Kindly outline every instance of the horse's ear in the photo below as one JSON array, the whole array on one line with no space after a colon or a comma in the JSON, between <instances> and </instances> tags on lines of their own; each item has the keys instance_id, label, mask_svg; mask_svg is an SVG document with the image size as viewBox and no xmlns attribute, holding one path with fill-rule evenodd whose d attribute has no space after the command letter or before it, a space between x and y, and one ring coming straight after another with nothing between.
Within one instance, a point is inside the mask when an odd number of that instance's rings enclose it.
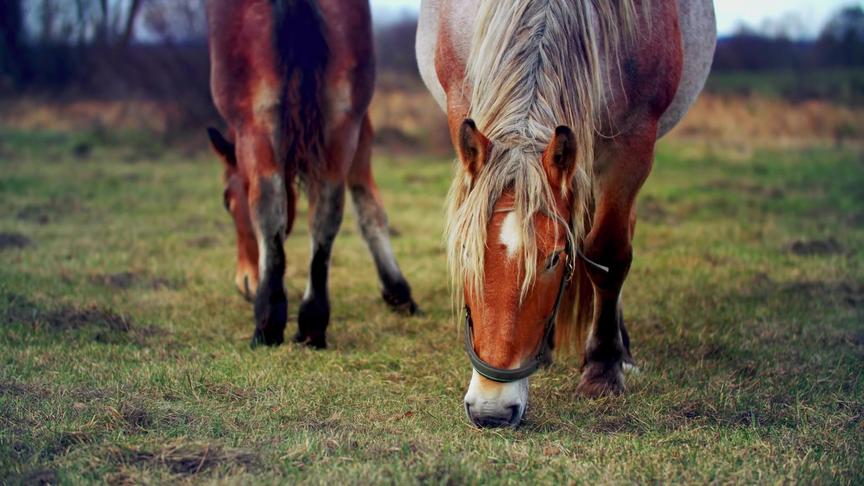
<instances>
[{"instance_id":1,"label":"horse's ear","mask_svg":"<svg viewBox=\"0 0 864 486\"><path fill-rule=\"evenodd\" d=\"M208 127L207 131L211 146L222 161L230 168L236 168L237 163L236 158L235 148L234 144L227 140L216 128Z\"/></svg>"},{"instance_id":2,"label":"horse's ear","mask_svg":"<svg viewBox=\"0 0 864 486\"><path fill-rule=\"evenodd\" d=\"M543 164L552 187L560 187L572 178L576 164L576 145L575 136L572 130L568 126L557 126L553 137L543 155Z\"/></svg>"},{"instance_id":3,"label":"horse's ear","mask_svg":"<svg viewBox=\"0 0 864 486\"><path fill-rule=\"evenodd\" d=\"M473 178L477 176L485 163L488 155L491 144L489 140L478 130L474 121L470 119L465 119L461 125L458 136L458 147L459 157L462 162L465 169Z\"/></svg>"}]
</instances>

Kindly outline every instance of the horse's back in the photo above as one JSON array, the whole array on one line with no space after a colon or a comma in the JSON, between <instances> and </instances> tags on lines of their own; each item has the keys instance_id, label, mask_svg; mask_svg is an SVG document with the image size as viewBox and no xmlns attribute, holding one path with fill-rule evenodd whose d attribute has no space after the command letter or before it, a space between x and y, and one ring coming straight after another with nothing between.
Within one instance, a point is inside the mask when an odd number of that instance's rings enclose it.
<instances>
[{"instance_id":1,"label":"horse's back","mask_svg":"<svg viewBox=\"0 0 864 486\"><path fill-rule=\"evenodd\" d=\"M672 100L661 116L659 122L658 138L667 132L681 120L698 96L708 76L716 42L716 26L712 0L677 0L678 14L678 24L681 34L681 44L683 55L680 80ZM452 43L456 58L467 61L477 4L476 0L457 2L450 0L422 0L416 43L418 66L425 84L442 109L447 112L447 101L444 87L449 80L441 79L436 69L436 56L442 36L447 36L446 41Z\"/></svg>"}]
</instances>

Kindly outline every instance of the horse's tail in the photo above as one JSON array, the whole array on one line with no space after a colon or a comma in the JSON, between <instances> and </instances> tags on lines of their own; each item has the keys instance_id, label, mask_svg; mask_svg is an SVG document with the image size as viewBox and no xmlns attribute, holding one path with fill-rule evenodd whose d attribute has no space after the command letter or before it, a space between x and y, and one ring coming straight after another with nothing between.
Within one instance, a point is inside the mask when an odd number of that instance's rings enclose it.
<instances>
[{"instance_id":1,"label":"horse's tail","mask_svg":"<svg viewBox=\"0 0 864 486\"><path fill-rule=\"evenodd\" d=\"M282 90L280 94L280 127L277 133L278 156L288 171L314 177L315 169L323 158L325 123L323 91L325 71L328 63L329 51L324 32L324 23L315 0L272 0L274 41L282 80Z\"/></svg>"}]
</instances>

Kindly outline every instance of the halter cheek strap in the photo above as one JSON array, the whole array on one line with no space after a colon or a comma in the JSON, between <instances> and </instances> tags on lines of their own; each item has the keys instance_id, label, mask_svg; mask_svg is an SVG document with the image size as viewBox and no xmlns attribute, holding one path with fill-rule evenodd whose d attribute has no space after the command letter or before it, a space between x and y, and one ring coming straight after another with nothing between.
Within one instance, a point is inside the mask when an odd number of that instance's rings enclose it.
<instances>
[{"instance_id":1,"label":"halter cheek strap","mask_svg":"<svg viewBox=\"0 0 864 486\"><path fill-rule=\"evenodd\" d=\"M515 369L508 369L496 367L486 362L476 354L473 341L473 324L469 307L465 306L465 347L470 361L477 372L482 376L490 380L502 383L516 382L533 374L540 368L548 366L552 361L552 351L554 347L555 325L564 291L572 278L575 269L574 252L569 238L565 249L566 259L566 267L558 291L552 312L546 323L545 329L537 350L532 359L524 365Z\"/></svg>"},{"instance_id":2,"label":"halter cheek strap","mask_svg":"<svg viewBox=\"0 0 864 486\"><path fill-rule=\"evenodd\" d=\"M486 362L479 357L474 349L473 334L473 323L469 307L465 305L465 346L467 355L475 370L482 376L490 380L502 383L510 383L526 378L536 372L539 368L548 366L552 361L552 351L554 347L555 327L558 313L565 289L571 280L575 270L575 257L579 257L589 265L605 273L609 273L610 267L602 265L586 257L580 249L573 249L572 238L568 237L565 248L566 260L566 267L558 291L552 312L546 323L544 334L532 359L521 367L513 369L498 368ZM569 225L563 218L554 214L548 214L553 218L570 230Z\"/></svg>"}]
</instances>

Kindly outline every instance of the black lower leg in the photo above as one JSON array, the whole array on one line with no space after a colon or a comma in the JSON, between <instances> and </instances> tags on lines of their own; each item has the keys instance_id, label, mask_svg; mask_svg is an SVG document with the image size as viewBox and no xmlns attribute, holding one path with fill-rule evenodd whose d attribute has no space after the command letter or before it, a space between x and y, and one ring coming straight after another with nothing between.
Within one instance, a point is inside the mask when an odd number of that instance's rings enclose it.
<instances>
[{"instance_id":1,"label":"black lower leg","mask_svg":"<svg viewBox=\"0 0 864 486\"><path fill-rule=\"evenodd\" d=\"M327 286L331 248L320 245L314 248L310 268L309 285L299 310L298 317L298 331L294 341L304 343L316 348L326 348L326 329L329 324L330 314L330 307Z\"/></svg>"},{"instance_id":2,"label":"black lower leg","mask_svg":"<svg viewBox=\"0 0 864 486\"><path fill-rule=\"evenodd\" d=\"M313 252L310 263L309 278L305 294L298 313L298 331L294 341L305 343L316 348L327 348L326 331L330 318L330 306L328 292L328 276L332 247L342 221L344 206L344 185L337 183L328 183L324 182L314 189L313 209L310 226Z\"/></svg>"},{"instance_id":3,"label":"black lower leg","mask_svg":"<svg viewBox=\"0 0 864 486\"><path fill-rule=\"evenodd\" d=\"M252 342L253 347L259 345L280 345L284 340L284 331L287 320L287 299L284 287L283 280L285 269L285 257L281 239L277 234L267 245L266 269L255 297L254 304L254 312L256 327Z\"/></svg>"}]
</instances>

